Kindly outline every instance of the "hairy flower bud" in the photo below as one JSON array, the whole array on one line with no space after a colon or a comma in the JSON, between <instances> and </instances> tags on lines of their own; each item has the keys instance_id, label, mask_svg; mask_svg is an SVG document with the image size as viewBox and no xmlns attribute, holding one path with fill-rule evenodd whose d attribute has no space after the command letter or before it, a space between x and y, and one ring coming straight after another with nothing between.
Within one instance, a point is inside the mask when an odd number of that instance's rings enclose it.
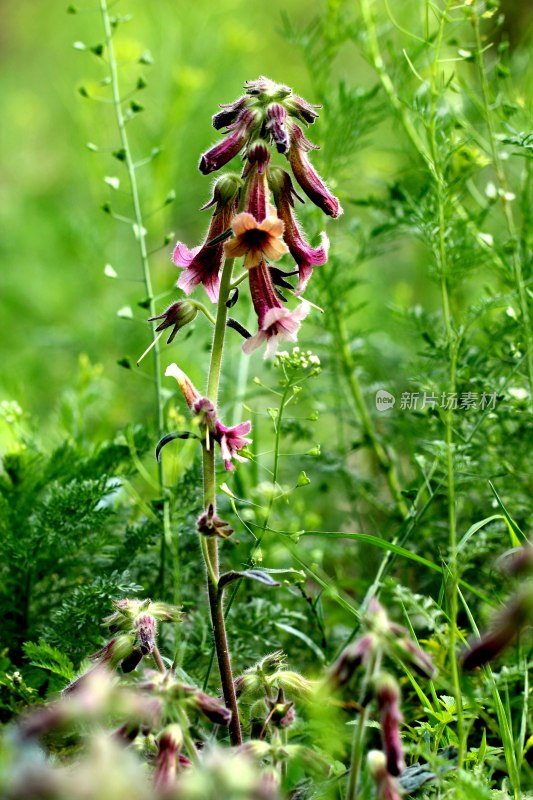
<instances>
[{"instance_id":1,"label":"hairy flower bud","mask_svg":"<svg viewBox=\"0 0 533 800\"><path fill-rule=\"evenodd\" d=\"M206 536L218 536L219 538L226 539L234 532L229 526L229 524L216 515L213 503L208 505L207 510L198 517L197 524L197 528L200 533Z\"/></svg>"},{"instance_id":2,"label":"hairy flower bud","mask_svg":"<svg viewBox=\"0 0 533 800\"><path fill-rule=\"evenodd\" d=\"M256 112L250 109L244 108L235 121L228 128L229 132L225 138L201 156L199 166L200 172L205 175L217 170L221 168L239 153L245 145L258 122L258 116Z\"/></svg>"},{"instance_id":3,"label":"hairy flower bud","mask_svg":"<svg viewBox=\"0 0 533 800\"><path fill-rule=\"evenodd\" d=\"M143 656L152 653L155 646L155 640L157 632L157 623L155 618L149 614L140 614L135 623L137 634L137 639L140 651Z\"/></svg>"},{"instance_id":4,"label":"hairy flower bud","mask_svg":"<svg viewBox=\"0 0 533 800\"><path fill-rule=\"evenodd\" d=\"M216 725L228 726L231 721L232 716L232 712L219 701L211 697L200 691L197 691L194 696L194 703L197 709L208 719Z\"/></svg>"},{"instance_id":5,"label":"hairy flower bud","mask_svg":"<svg viewBox=\"0 0 533 800\"><path fill-rule=\"evenodd\" d=\"M186 300L172 303L162 314L149 318L149 321L163 320L155 329L157 333L168 328L172 328L166 344L170 344L174 339L179 330L193 321L197 315L198 311L197 307Z\"/></svg>"},{"instance_id":6,"label":"hairy flower bud","mask_svg":"<svg viewBox=\"0 0 533 800\"><path fill-rule=\"evenodd\" d=\"M285 107L278 103L273 103L267 107L265 128L270 134L278 152L285 153L289 150L289 136L286 125L287 111Z\"/></svg>"},{"instance_id":7,"label":"hairy flower bud","mask_svg":"<svg viewBox=\"0 0 533 800\"><path fill-rule=\"evenodd\" d=\"M343 210L338 200L327 188L322 179L310 164L307 152L314 147L306 138L298 125L290 124L290 146L288 158L295 177L299 185L312 202L328 215L335 218L342 214Z\"/></svg>"}]
</instances>

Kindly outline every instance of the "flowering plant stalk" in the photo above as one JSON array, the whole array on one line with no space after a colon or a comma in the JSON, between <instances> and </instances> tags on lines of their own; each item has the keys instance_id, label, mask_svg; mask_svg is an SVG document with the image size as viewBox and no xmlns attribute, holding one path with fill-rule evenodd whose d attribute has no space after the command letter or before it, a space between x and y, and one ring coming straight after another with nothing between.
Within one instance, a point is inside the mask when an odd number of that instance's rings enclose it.
<instances>
[{"instance_id":1,"label":"flowering plant stalk","mask_svg":"<svg viewBox=\"0 0 533 800\"><path fill-rule=\"evenodd\" d=\"M295 199L302 201L287 170L271 164L272 148L286 156L296 181L304 193L328 216L337 217L342 213L341 205L309 162L308 152L315 147L305 136L299 124L310 125L317 117L316 108L292 93L291 89L262 77L246 83L244 95L213 116L213 127L226 129L226 137L200 157L199 169L204 175L217 171L242 152L244 164L241 174L226 173L215 181L212 199L203 208L215 207L205 242L192 250L179 241L174 249L174 263L183 270L176 285L188 295L201 283L210 299L217 307L205 397L201 395L177 364L170 364L165 374L176 379L192 414L200 425L203 463L203 512L198 521L203 557L205 562L212 627L225 702L232 715L229 727L232 742L238 745L242 740L223 607L223 589L219 564L218 541L232 534L228 524L217 517L215 458L215 443L219 445L226 470L234 470L234 461L246 460L240 453L250 442L251 423L246 421L232 427L225 426L218 417L217 405L226 330L229 324L244 336L243 351L247 354L266 343L265 357L273 355L280 340L295 341L300 324L310 311L310 304L302 298L294 310L288 310L280 286L298 298L304 291L314 268L326 263L329 246L327 235L323 232L320 245L314 248L307 242L293 212ZM237 320L228 320L228 307L238 300L238 286L247 276L258 329L252 336ZM172 329L170 338L195 315L188 312L186 300L178 300L155 319L162 319L157 330ZM289 253L296 263L298 279L296 288L287 279L292 274L271 265ZM245 273L232 282L235 261L242 257Z\"/></svg>"}]
</instances>

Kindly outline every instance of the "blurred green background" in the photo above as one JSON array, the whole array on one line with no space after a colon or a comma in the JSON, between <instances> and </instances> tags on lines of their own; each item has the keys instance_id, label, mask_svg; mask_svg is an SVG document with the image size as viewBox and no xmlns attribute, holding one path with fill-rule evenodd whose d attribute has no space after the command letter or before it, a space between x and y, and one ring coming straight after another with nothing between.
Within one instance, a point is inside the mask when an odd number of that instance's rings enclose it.
<instances>
[{"instance_id":1,"label":"blurred green background","mask_svg":"<svg viewBox=\"0 0 533 800\"><path fill-rule=\"evenodd\" d=\"M125 356L135 360L150 340L146 311L136 304L144 299L137 245L128 226L118 223L100 210L106 201L119 213L130 214L125 168L109 154L119 146L112 106L81 97L78 87L85 86L90 94L109 95L99 82L107 73L107 66L92 54L73 48L75 41L91 46L103 41L102 21L96 3L80 3L77 14L68 14L67 3L33 0L23 3L3 3L1 93L3 100L0 246L3 265L1 282L3 312L0 386L3 398L15 399L43 423L61 406L68 388L80 381L79 354L103 365L95 425L102 427L142 420L154 405L147 376L150 366L126 372L115 362ZM229 102L240 94L243 82L264 73L289 84L313 101L306 70L299 53L280 34L283 10L297 27L306 23L309 12L307 2L274 0L266 4L227 0L220 4L160 1L149 3L121 0L112 12L133 17L120 25L115 37L124 94L142 73L149 85L137 97L146 109L131 122L128 132L138 161L160 146L162 154L138 173L144 214L150 214L173 189L177 201L146 219L152 256L151 263L157 294L170 290L178 274L170 260L174 237L195 245L207 227L208 216L197 211L209 196L211 180L197 172L199 154L217 139L209 121L219 102ZM179 351L180 361L195 360L195 337ZM120 319L115 312L125 305L134 309L134 321ZM115 192L104 181L105 176L119 176L122 186ZM120 277L114 281L104 276L104 265L111 264ZM149 49L154 65L138 65L138 58ZM172 243L162 248L163 236L173 230ZM86 149L87 141L98 145L100 153ZM161 310L170 299L167 295L157 302Z\"/></svg>"}]
</instances>

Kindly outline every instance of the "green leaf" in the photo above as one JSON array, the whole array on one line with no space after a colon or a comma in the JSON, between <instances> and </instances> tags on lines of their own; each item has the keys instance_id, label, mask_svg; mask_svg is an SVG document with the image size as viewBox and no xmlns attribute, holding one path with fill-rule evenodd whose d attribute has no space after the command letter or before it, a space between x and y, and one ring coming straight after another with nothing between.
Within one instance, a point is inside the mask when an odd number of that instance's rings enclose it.
<instances>
[{"instance_id":1,"label":"green leaf","mask_svg":"<svg viewBox=\"0 0 533 800\"><path fill-rule=\"evenodd\" d=\"M67 656L56 648L51 646L42 640L37 643L29 641L23 644L24 652L31 665L45 670L61 677L67 682L72 681L75 676L75 672L73 664Z\"/></svg>"}]
</instances>

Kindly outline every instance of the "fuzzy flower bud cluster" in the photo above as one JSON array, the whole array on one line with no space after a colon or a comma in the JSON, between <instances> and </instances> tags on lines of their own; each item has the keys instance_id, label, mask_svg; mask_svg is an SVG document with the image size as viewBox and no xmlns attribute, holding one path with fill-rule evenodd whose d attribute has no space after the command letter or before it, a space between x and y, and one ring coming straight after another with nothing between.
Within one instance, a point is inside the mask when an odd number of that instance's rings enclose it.
<instances>
[{"instance_id":1,"label":"fuzzy flower bud cluster","mask_svg":"<svg viewBox=\"0 0 533 800\"><path fill-rule=\"evenodd\" d=\"M223 259L243 258L243 265L248 272L250 292L258 323L257 333L247 336L243 349L248 354L265 342L267 356L274 354L279 340L295 341L301 322L309 312L310 305L304 300L290 311L278 287L289 288L297 297L304 292L314 267L326 264L330 240L322 232L320 244L314 247L309 244L294 213L295 201L304 202L294 187L293 178L307 198L328 216L336 218L343 212L340 204L310 162L309 152L318 148L307 139L301 127L313 124L318 117L317 108L292 92L288 87L261 77L245 84L245 93L234 102L224 105L213 117L213 128L224 131L225 137L201 156L198 169L205 175L218 171L241 153L244 163L240 174L226 173L215 181L212 198L203 208L213 207L213 213L204 242L191 250L180 240L174 250L174 262L182 271L177 285L188 295L201 283L212 303L218 300ZM172 328L169 342L182 326L192 320L194 311L179 301L152 320L162 320L157 330ZM294 272L285 272L271 265L288 254L295 262L298 281L295 291L286 278ZM274 149L286 158L288 169L271 164L271 153Z\"/></svg>"}]
</instances>

